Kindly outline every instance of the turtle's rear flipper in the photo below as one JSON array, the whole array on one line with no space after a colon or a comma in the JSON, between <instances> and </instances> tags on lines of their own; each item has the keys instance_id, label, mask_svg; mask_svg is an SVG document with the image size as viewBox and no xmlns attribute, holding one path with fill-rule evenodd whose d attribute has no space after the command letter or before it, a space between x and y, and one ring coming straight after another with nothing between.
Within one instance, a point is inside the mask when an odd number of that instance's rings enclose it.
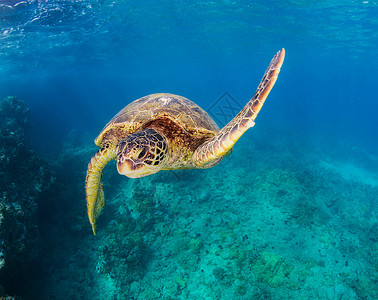
<instances>
[{"instance_id":1,"label":"turtle's rear flipper","mask_svg":"<svg viewBox=\"0 0 378 300\"><path fill-rule=\"evenodd\" d=\"M197 148L193 157L194 163L199 167L203 167L212 162L219 159L231 149L237 141L250 127L254 126L254 121L276 81L285 57L285 50L281 49L273 58L262 79L253 97L239 113L223 128L214 137Z\"/></svg>"},{"instance_id":2,"label":"turtle's rear flipper","mask_svg":"<svg viewBox=\"0 0 378 300\"><path fill-rule=\"evenodd\" d=\"M102 181L102 171L106 165L110 160L114 159L114 150L106 147L104 147L96 153L92 158L88 165L88 167L85 185L87 206L87 209L89 220L92 226L93 233L96 234L96 221L105 203L104 196Z\"/></svg>"}]
</instances>

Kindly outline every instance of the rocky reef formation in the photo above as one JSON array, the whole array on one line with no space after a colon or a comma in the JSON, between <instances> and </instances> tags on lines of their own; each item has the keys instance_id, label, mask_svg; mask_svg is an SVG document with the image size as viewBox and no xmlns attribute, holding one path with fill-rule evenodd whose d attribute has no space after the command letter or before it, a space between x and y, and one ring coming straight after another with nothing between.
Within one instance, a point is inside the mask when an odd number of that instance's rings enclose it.
<instances>
[{"instance_id":1,"label":"rocky reef formation","mask_svg":"<svg viewBox=\"0 0 378 300\"><path fill-rule=\"evenodd\" d=\"M50 151L51 158L50 165L56 176L55 180L48 166L29 149L25 141L25 131L27 127L27 108L13 97L0 100L0 262L0 300L9 294L21 296L25 299L191 299L377 299L378 242L377 207L378 184L376 178L378 163L376 156L363 155L339 158L328 153L342 153L347 147L338 148L328 143L304 143L299 139L290 140L280 134L270 134L270 142L265 145L263 136L258 143L240 142L231 159L226 159L220 166L207 170L167 171L143 178L129 179L118 175L113 161L104 171L103 182L107 204L99 221L98 235L93 236L86 212L84 186L87 163L97 149L90 140L84 140L81 131L62 139L61 152ZM372 174L370 179L365 165L369 165Z\"/></svg>"},{"instance_id":2,"label":"rocky reef formation","mask_svg":"<svg viewBox=\"0 0 378 300\"><path fill-rule=\"evenodd\" d=\"M35 154L27 144L25 135L28 125L28 109L23 102L13 97L7 97L0 100L0 298L6 297L6 293L18 293L21 289L14 284L25 275L32 261L38 257L41 247L41 242L39 238L38 217L38 210L39 200L50 191L54 183L54 177L49 166Z\"/></svg>"}]
</instances>

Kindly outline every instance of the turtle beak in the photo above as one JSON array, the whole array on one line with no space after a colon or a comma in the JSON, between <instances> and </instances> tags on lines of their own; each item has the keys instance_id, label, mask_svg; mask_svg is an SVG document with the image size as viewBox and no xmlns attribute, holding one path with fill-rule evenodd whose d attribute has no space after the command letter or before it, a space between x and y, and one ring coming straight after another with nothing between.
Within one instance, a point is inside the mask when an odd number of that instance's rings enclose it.
<instances>
[{"instance_id":1,"label":"turtle beak","mask_svg":"<svg viewBox=\"0 0 378 300\"><path fill-rule=\"evenodd\" d=\"M117 162L117 169L119 173L119 174L124 175L128 177L133 178L142 177L140 176L134 176L138 174L135 174L137 170L143 167L143 164L137 164L132 160L128 158L123 158L125 159L118 159Z\"/></svg>"},{"instance_id":2,"label":"turtle beak","mask_svg":"<svg viewBox=\"0 0 378 300\"><path fill-rule=\"evenodd\" d=\"M151 170L146 170L146 169L143 163L135 163L132 159L126 158L122 159L118 159L117 162L117 169L119 173L119 174L124 175L130 178L138 178L146 176L156 172L151 172Z\"/></svg>"}]
</instances>

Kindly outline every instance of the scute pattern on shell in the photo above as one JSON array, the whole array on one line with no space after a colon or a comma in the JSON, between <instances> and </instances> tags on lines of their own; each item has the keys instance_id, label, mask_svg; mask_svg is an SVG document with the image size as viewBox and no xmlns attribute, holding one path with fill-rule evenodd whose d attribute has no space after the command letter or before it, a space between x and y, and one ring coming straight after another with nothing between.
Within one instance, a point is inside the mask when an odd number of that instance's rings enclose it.
<instances>
[{"instance_id":1,"label":"scute pattern on shell","mask_svg":"<svg viewBox=\"0 0 378 300\"><path fill-rule=\"evenodd\" d=\"M209 115L195 103L184 97L172 94L164 93L154 94L140 98L129 104L113 117L109 123L105 127L95 141L96 145L100 147L105 139L111 136L113 128L121 128L127 135L138 130L146 123L161 117L168 117L188 131L191 132L195 131L199 132L208 131L218 132L219 128Z\"/></svg>"}]
</instances>

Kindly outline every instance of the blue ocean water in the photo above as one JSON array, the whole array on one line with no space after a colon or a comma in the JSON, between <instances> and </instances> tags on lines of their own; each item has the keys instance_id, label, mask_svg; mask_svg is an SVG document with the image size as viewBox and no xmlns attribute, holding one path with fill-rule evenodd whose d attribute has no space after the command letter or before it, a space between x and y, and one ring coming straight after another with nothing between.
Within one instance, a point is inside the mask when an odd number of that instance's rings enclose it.
<instances>
[{"instance_id":1,"label":"blue ocean water","mask_svg":"<svg viewBox=\"0 0 378 300\"><path fill-rule=\"evenodd\" d=\"M0 8L0 97L15 96L29 107L28 143L53 169L59 186L56 191L43 197L38 225L47 250L22 277L26 284L1 282L8 294L34 299L377 299L378 239L377 211L378 187L377 90L378 50L378 2L369 0L211 1L77 1L1 0ZM107 203L99 221L99 235L93 238L86 215L84 185L87 164L96 150L93 140L109 120L128 103L147 94L164 92L177 94L188 98L207 110L230 99L235 107L242 107L253 95L271 59L281 47L286 49L286 57L277 82L253 126L235 146L233 154L213 169L162 172L145 178L132 180L118 175L114 163L104 170L104 187Z\"/></svg>"}]
</instances>

